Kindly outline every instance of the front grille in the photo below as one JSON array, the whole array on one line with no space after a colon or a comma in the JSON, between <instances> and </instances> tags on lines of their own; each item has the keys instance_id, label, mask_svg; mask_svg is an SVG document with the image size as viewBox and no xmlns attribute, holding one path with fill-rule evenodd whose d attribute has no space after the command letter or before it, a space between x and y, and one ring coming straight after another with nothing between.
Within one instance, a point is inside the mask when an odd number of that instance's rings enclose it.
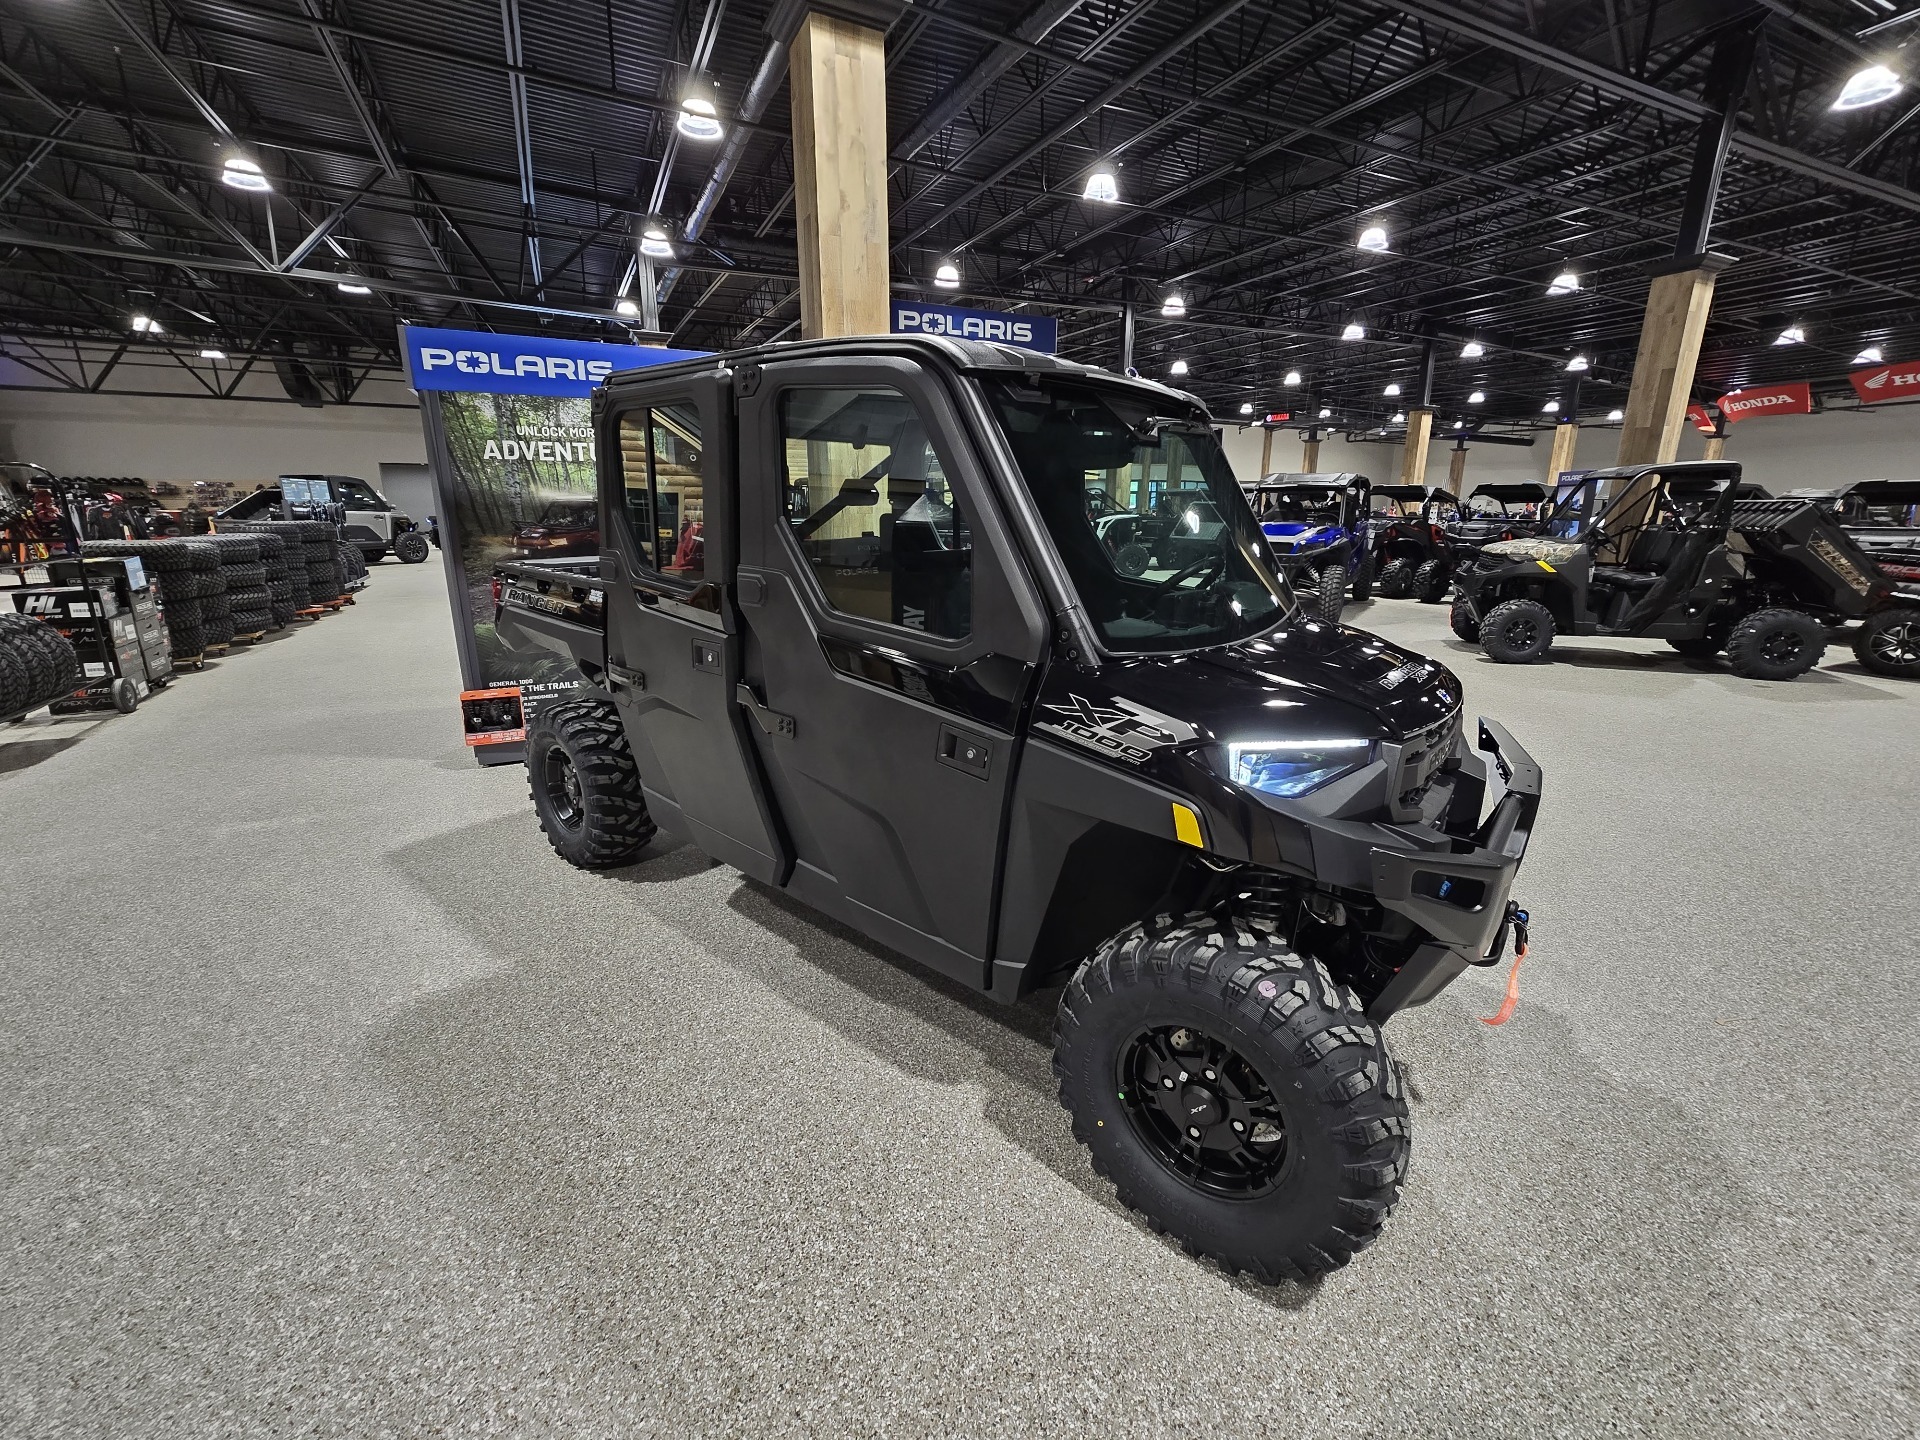
<instances>
[{"instance_id":1,"label":"front grille","mask_svg":"<svg viewBox=\"0 0 1920 1440\"><path fill-rule=\"evenodd\" d=\"M1461 731L1463 709L1457 707L1449 715L1417 732L1401 745L1396 790L1397 806L1410 809L1419 805L1434 777L1452 753Z\"/></svg>"}]
</instances>

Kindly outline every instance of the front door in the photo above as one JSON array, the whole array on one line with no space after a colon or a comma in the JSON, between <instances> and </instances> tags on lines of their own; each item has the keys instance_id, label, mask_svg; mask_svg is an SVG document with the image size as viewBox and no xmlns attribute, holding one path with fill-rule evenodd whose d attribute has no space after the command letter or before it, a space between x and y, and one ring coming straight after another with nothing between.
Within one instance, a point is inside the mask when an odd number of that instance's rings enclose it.
<instances>
[{"instance_id":1,"label":"front door","mask_svg":"<svg viewBox=\"0 0 1920 1440\"><path fill-rule=\"evenodd\" d=\"M814 906L971 985L987 984L1006 807L1018 755L1015 735L1047 637L1046 619L959 419L949 383L912 361L877 357L861 361L800 360L741 369L741 561L738 594L749 636L741 695L797 860L789 887Z\"/></svg>"},{"instance_id":2,"label":"front door","mask_svg":"<svg viewBox=\"0 0 1920 1440\"><path fill-rule=\"evenodd\" d=\"M660 825L758 880L778 884L787 878L788 852L774 822L735 693L740 680L741 639L721 599L734 558L729 541L732 519L729 395L719 381L708 375L623 385L612 392L599 417L596 434L602 452L601 517L602 576L606 583L608 638L606 682L623 714L651 814Z\"/></svg>"}]
</instances>

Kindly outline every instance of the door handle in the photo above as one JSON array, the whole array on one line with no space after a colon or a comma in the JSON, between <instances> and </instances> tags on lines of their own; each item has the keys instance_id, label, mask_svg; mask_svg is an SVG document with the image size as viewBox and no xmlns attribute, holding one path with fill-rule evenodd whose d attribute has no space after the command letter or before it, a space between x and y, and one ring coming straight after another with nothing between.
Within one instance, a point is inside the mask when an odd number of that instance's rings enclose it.
<instances>
[{"instance_id":1,"label":"door handle","mask_svg":"<svg viewBox=\"0 0 1920 1440\"><path fill-rule=\"evenodd\" d=\"M635 586L634 591L637 602L643 606L657 608L660 603L660 597L652 591Z\"/></svg>"},{"instance_id":2,"label":"door handle","mask_svg":"<svg viewBox=\"0 0 1920 1440\"><path fill-rule=\"evenodd\" d=\"M647 689L646 677L643 672L610 662L605 669L609 685L616 688L626 688L644 694Z\"/></svg>"},{"instance_id":3,"label":"door handle","mask_svg":"<svg viewBox=\"0 0 1920 1440\"><path fill-rule=\"evenodd\" d=\"M797 725L794 717L771 709L764 704L750 685L742 681L736 685L736 703L746 708L768 737L779 735L791 738L796 735Z\"/></svg>"}]
</instances>

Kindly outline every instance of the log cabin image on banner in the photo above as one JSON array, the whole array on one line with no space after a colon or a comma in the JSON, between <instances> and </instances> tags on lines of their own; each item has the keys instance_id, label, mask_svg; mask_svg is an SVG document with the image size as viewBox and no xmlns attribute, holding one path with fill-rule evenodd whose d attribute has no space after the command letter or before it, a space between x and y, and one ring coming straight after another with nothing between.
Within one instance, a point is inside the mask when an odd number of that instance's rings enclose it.
<instances>
[{"instance_id":1,"label":"log cabin image on banner","mask_svg":"<svg viewBox=\"0 0 1920 1440\"><path fill-rule=\"evenodd\" d=\"M591 392L613 372L695 357L704 352L407 326L401 332L411 385L419 394L460 655L470 742L485 736L475 753L487 764L517 760L519 726L474 725L475 718L497 719L500 707L517 708L522 720L553 696L570 692L584 677L550 651L526 653L509 648L495 632L495 568L505 561L599 556L601 537ZM663 551L691 549L701 542L697 497L690 503L662 477L656 519ZM669 415L656 417L671 437L663 453L697 457L698 427L674 430ZM645 436L630 441L638 446L644 475Z\"/></svg>"}]
</instances>

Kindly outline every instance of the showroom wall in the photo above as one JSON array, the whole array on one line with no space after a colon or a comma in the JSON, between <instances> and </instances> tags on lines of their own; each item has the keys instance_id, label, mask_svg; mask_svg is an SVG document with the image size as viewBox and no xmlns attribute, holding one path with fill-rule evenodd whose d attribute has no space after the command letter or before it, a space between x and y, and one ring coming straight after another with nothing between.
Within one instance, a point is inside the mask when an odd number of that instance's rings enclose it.
<instances>
[{"instance_id":1,"label":"showroom wall","mask_svg":"<svg viewBox=\"0 0 1920 1440\"><path fill-rule=\"evenodd\" d=\"M1730 428L1725 458L1742 462L1747 476L1778 494L1797 487L1832 487L1860 478L1920 478L1920 405L1908 404L1828 411L1814 415L1750 420ZM1490 481L1544 480L1552 437L1542 429L1532 447L1470 445L1466 473L1468 487ZM1397 481L1403 447L1396 444L1350 443L1335 435L1322 442L1318 464L1321 471L1357 471L1381 483ZM1601 468L1614 464L1618 443L1618 427L1583 427L1576 451L1576 468ZM1224 430L1224 445L1239 477L1246 481L1260 470L1262 431L1231 426ZM1303 445L1296 430L1276 431L1272 451L1273 470L1298 469ZM1443 433L1436 433L1429 452L1428 483L1446 485L1450 447ZM1699 459L1705 439L1689 427L1682 436L1680 459Z\"/></svg>"}]
</instances>

